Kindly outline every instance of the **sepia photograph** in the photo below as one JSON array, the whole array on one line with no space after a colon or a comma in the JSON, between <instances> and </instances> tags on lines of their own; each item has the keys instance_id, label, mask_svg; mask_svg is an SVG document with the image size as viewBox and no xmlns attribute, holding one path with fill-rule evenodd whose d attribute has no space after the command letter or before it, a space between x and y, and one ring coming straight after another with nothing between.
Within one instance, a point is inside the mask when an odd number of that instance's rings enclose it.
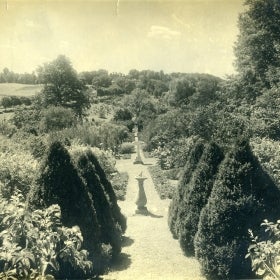
<instances>
[{"instance_id":1,"label":"sepia photograph","mask_svg":"<svg viewBox=\"0 0 280 280\"><path fill-rule=\"evenodd\" d=\"M280 280L280 0L0 0L0 280Z\"/></svg>"}]
</instances>

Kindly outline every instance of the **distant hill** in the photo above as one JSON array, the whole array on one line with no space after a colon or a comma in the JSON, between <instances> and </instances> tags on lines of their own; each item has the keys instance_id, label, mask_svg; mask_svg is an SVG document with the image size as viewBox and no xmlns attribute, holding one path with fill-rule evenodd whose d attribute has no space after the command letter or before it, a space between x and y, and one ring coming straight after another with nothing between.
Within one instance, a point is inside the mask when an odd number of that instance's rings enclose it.
<instances>
[{"instance_id":1,"label":"distant hill","mask_svg":"<svg viewBox=\"0 0 280 280\"><path fill-rule=\"evenodd\" d=\"M14 83L0 83L0 98L6 96L23 96L28 97L33 96L41 90L43 86L41 85L22 84Z\"/></svg>"}]
</instances>

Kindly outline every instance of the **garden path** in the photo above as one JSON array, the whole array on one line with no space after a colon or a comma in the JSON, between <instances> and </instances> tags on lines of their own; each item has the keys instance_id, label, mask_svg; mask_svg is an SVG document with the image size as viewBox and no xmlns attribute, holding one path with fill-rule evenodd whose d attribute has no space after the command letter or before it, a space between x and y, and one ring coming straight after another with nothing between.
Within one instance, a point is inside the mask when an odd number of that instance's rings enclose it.
<instances>
[{"instance_id":1,"label":"garden path","mask_svg":"<svg viewBox=\"0 0 280 280\"><path fill-rule=\"evenodd\" d=\"M206 279L201 276L198 262L193 258L188 258L184 256L180 248L178 241L173 239L167 224L168 210L170 200L161 200L156 191L150 175L148 171L148 166L155 164L155 159L151 158L144 158L141 150L141 156L144 162L144 165L132 163L137 155L133 154L131 159L122 159L117 161L117 167L120 172L128 172L129 178L126 200L118 203L122 210L127 217L127 229L124 240L124 247L117 263L112 267L112 271L102 277L103 280L185 280L201 280ZM144 186L147 198L147 207L150 214L146 216L135 214L136 206L135 202L137 197L138 189L137 182L134 178L142 172L147 179L144 183Z\"/></svg>"}]
</instances>

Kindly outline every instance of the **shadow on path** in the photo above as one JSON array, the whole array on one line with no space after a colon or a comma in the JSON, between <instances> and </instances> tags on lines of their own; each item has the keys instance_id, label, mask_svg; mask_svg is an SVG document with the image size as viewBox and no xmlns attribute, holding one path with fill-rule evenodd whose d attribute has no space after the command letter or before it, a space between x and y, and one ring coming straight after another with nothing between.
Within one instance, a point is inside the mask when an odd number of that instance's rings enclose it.
<instances>
[{"instance_id":1,"label":"shadow on path","mask_svg":"<svg viewBox=\"0 0 280 280\"><path fill-rule=\"evenodd\" d=\"M148 210L147 215L148 216L152 217L153 218L163 218L163 215L158 215L154 214Z\"/></svg>"},{"instance_id":2,"label":"shadow on path","mask_svg":"<svg viewBox=\"0 0 280 280\"><path fill-rule=\"evenodd\" d=\"M134 242L134 240L129 237L125 236L123 236L122 245L122 247L127 247L131 246Z\"/></svg>"},{"instance_id":3,"label":"shadow on path","mask_svg":"<svg viewBox=\"0 0 280 280\"><path fill-rule=\"evenodd\" d=\"M115 271L119 271L126 270L131 264L131 256L128 254L124 253L120 253L118 257L113 261L111 268L111 270Z\"/></svg>"},{"instance_id":4,"label":"shadow on path","mask_svg":"<svg viewBox=\"0 0 280 280\"><path fill-rule=\"evenodd\" d=\"M143 213L139 214L138 213L133 215L134 216L149 216L153 218L161 218L165 217L162 215L158 215L154 214L148 210Z\"/></svg>"}]
</instances>

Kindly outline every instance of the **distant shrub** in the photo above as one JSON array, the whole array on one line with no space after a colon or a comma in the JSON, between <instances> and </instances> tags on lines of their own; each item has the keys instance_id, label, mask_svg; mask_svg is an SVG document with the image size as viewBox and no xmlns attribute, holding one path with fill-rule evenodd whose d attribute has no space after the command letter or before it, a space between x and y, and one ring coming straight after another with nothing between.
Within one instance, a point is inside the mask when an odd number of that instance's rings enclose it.
<instances>
[{"instance_id":1,"label":"distant shrub","mask_svg":"<svg viewBox=\"0 0 280 280\"><path fill-rule=\"evenodd\" d=\"M106 123L96 124L90 124L86 123L82 125L78 125L75 127L67 128L61 131L60 134L69 139L78 139L82 144L100 148L104 150L108 150L115 151L118 145L125 141L130 141L130 134L128 130L125 126L107 122Z\"/></svg>"},{"instance_id":2,"label":"distant shrub","mask_svg":"<svg viewBox=\"0 0 280 280\"><path fill-rule=\"evenodd\" d=\"M11 120L11 121L17 128L22 129L28 132L35 134L38 132L39 128L39 124L41 117L41 113L39 110L31 109L23 109L16 110Z\"/></svg>"},{"instance_id":3,"label":"distant shrub","mask_svg":"<svg viewBox=\"0 0 280 280\"><path fill-rule=\"evenodd\" d=\"M129 177L127 172L120 172L122 173L117 172L111 176L110 180L115 193L118 200L125 200L125 199L127 188L128 181Z\"/></svg>"},{"instance_id":4,"label":"distant shrub","mask_svg":"<svg viewBox=\"0 0 280 280\"><path fill-rule=\"evenodd\" d=\"M280 208L279 202L280 196L280 191L270 178L263 170L259 163L253 155L247 140L241 139L235 145L225 158L221 165L208 202L201 212L198 230L195 237L195 250L196 256L201 264L203 273L210 279L229 279L246 278L250 277L252 273L249 261L245 259L246 252L250 242L248 235L248 229L257 230L262 220L266 217L273 220L279 216Z\"/></svg>"},{"instance_id":5,"label":"distant shrub","mask_svg":"<svg viewBox=\"0 0 280 280\"><path fill-rule=\"evenodd\" d=\"M132 119L133 115L128 109L124 108L124 109L121 108L117 110L114 115L113 119L116 121L127 121Z\"/></svg>"},{"instance_id":6,"label":"distant shrub","mask_svg":"<svg viewBox=\"0 0 280 280\"><path fill-rule=\"evenodd\" d=\"M127 142L125 142L121 144L120 147L120 154L130 154L134 152L135 151L135 147L134 144Z\"/></svg>"},{"instance_id":7,"label":"distant shrub","mask_svg":"<svg viewBox=\"0 0 280 280\"><path fill-rule=\"evenodd\" d=\"M210 143L205 146L203 153L200 159L189 183L187 187L183 201L179 201L179 207L183 209L181 213L185 213L178 218L178 230L180 246L186 255L194 255L194 238L196 233L198 229L198 225L201 211L206 204L211 193L216 174L218 170L219 165L223 158L223 153L219 146L214 143Z\"/></svg>"},{"instance_id":8,"label":"distant shrub","mask_svg":"<svg viewBox=\"0 0 280 280\"><path fill-rule=\"evenodd\" d=\"M0 120L0 134L2 134L2 135L10 137L11 136L16 132L16 127L8 121L6 120Z\"/></svg>"},{"instance_id":9,"label":"distant shrub","mask_svg":"<svg viewBox=\"0 0 280 280\"><path fill-rule=\"evenodd\" d=\"M52 106L42 110L42 116L40 122L40 128L43 132L47 132L61 130L65 128L70 127L75 124L76 120L75 114L74 111L68 108L61 107L57 106Z\"/></svg>"},{"instance_id":10,"label":"distant shrub","mask_svg":"<svg viewBox=\"0 0 280 280\"><path fill-rule=\"evenodd\" d=\"M97 215L92 200L89 195L87 187L84 183L72 161L69 154L66 149L62 146L60 142L55 142L50 145L47 155L42 163L38 176L35 181L34 187L30 190L28 202L29 208L34 209L48 207L53 204L58 204L61 209L61 220L64 226L71 227L78 224L84 238L84 248L88 250L89 254L89 259L94 261L94 273L101 273L104 269L102 262L102 254L100 238L100 232L97 220ZM65 275L62 277L81 277L81 275L68 275L69 271L64 271Z\"/></svg>"},{"instance_id":11,"label":"distant shrub","mask_svg":"<svg viewBox=\"0 0 280 280\"><path fill-rule=\"evenodd\" d=\"M80 155L84 153L87 149L90 149L98 159L98 161L104 171L106 175L106 176L110 176L110 174L117 172L117 170L115 166L116 164L116 160L111 151L106 151L96 147L90 148L87 146L80 144L82 143L73 142L72 140L71 145L68 149L71 155L71 156L75 156L76 158Z\"/></svg>"},{"instance_id":12,"label":"distant shrub","mask_svg":"<svg viewBox=\"0 0 280 280\"><path fill-rule=\"evenodd\" d=\"M182 172L182 175L178 184L178 186L169 207L168 224L171 232L174 238L178 238L178 224L181 218L184 217L184 209L182 205L185 194L188 190L188 185L192 177L194 170L195 170L204 150L204 141L199 138L192 148L186 151L187 162Z\"/></svg>"}]
</instances>

